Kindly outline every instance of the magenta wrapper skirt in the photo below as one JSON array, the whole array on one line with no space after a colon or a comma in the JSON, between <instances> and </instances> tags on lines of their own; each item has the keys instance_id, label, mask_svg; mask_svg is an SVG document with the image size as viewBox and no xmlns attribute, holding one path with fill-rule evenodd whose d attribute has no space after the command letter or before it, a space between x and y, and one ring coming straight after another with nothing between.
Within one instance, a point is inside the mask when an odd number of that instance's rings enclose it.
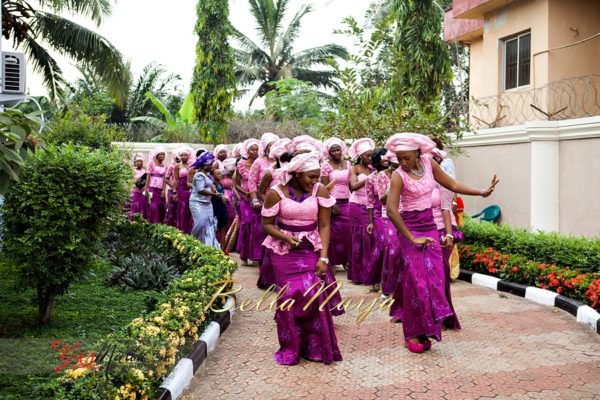
<instances>
[{"instance_id":1,"label":"magenta wrapper skirt","mask_svg":"<svg viewBox=\"0 0 600 400\"><path fill-rule=\"evenodd\" d=\"M318 307L324 303L328 293L323 292L309 305L307 305L320 286L315 286L305 297L305 292L313 285L320 282L321 278L315 274L315 266L318 259L318 255L307 241L303 241L300 247L291 251L285 255L272 254L272 263L278 288L288 287L285 293L277 301L278 307L275 313L275 318L280 348L274 355L275 362L284 365L295 365L301 357L309 360L323 362L327 364L337 361L341 361L342 357L338 346L331 311L327 303L321 312ZM279 306L292 303L289 309L285 307L282 311ZM303 310L306 305L307 309Z\"/></svg>"},{"instance_id":2,"label":"magenta wrapper skirt","mask_svg":"<svg viewBox=\"0 0 600 400\"><path fill-rule=\"evenodd\" d=\"M240 198L240 227L237 247L240 255L240 259L244 260L261 261L264 254L264 248L262 244L266 236L261 224L261 220L260 209L253 208L250 199Z\"/></svg>"},{"instance_id":3,"label":"magenta wrapper skirt","mask_svg":"<svg viewBox=\"0 0 600 400\"><path fill-rule=\"evenodd\" d=\"M259 266L259 276L257 282L257 287L262 289L266 289L275 284L276 284L275 276L272 263L272 258L273 250L266 248L264 254L261 264Z\"/></svg>"},{"instance_id":4,"label":"magenta wrapper skirt","mask_svg":"<svg viewBox=\"0 0 600 400\"><path fill-rule=\"evenodd\" d=\"M442 247L442 253L445 278L445 292L447 300L452 310L453 314L444 320L444 326L449 329L456 330L460 330L461 326L459 320L452 303L450 283L451 283L450 272L450 257L452 253L452 248L446 248ZM463 233L453 228L454 243L459 243L463 238ZM446 235L446 230L442 228L439 232L440 243L442 238Z\"/></svg>"},{"instance_id":5,"label":"magenta wrapper skirt","mask_svg":"<svg viewBox=\"0 0 600 400\"><path fill-rule=\"evenodd\" d=\"M143 218L147 218L148 203L148 199L144 196L142 192L133 190L131 193L130 204L129 217L130 221L133 214L140 214Z\"/></svg>"},{"instance_id":6,"label":"magenta wrapper skirt","mask_svg":"<svg viewBox=\"0 0 600 400\"><path fill-rule=\"evenodd\" d=\"M162 189L158 188L150 187L149 191L151 194L151 200L149 205L148 214L148 219L147 217L149 223L163 223L165 216L166 209L166 205L165 198L161 197Z\"/></svg>"},{"instance_id":7,"label":"magenta wrapper skirt","mask_svg":"<svg viewBox=\"0 0 600 400\"><path fill-rule=\"evenodd\" d=\"M329 259L332 266L348 264L350 238L351 225L350 206L348 199L339 199L335 202L340 214L331 215L330 230L330 240L328 252Z\"/></svg>"},{"instance_id":8,"label":"magenta wrapper skirt","mask_svg":"<svg viewBox=\"0 0 600 400\"><path fill-rule=\"evenodd\" d=\"M369 280L369 270L371 266L371 259L373 251L373 236L366 231L369 224L368 212L366 206L354 203L349 203L350 214L352 221L350 232L350 246L348 269L348 280L357 283L367 283ZM332 240L336 239L332 235Z\"/></svg>"},{"instance_id":9,"label":"magenta wrapper skirt","mask_svg":"<svg viewBox=\"0 0 600 400\"><path fill-rule=\"evenodd\" d=\"M439 341L441 340L442 325L445 319L454 314L446 298L444 269L442 259L442 251L438 239L439 235L431 209L419 211L403 211L401 214L403 221L414 237L430 237L437 240L432 244L425 246L415 245L406 239L402 235L398 235L404 263L403 271L394 291L394 303L390 310L390 316L395 317L402 320L405 340L424 335Z\"/></svg>"},{"instance_id":10,"label":"magenta wrapper skirt","mask_svg":"<svg viewBox=\"0 0 600 400\"><path fill-rule=\"evenodd\" d=\"M381 255L382 263L381 288L384 295L392 295L394 291L402 270L402 255L400 249L399 234L392 221L386 218L382 218L382 222L383 236L382 240L383 244L383 250Z\"/></svg>"}]
</instances>

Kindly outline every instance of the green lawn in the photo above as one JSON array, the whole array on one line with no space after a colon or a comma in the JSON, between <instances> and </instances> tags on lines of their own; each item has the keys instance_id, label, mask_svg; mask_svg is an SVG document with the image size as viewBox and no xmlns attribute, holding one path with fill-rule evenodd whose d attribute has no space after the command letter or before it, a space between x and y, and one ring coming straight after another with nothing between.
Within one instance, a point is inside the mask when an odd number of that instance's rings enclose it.
<instances>
[{"instance_id":1,"label":"green lawn","mask_svg":"<svg viewBox=\"0 0 600 400\"><path fill-rule=\"evenodd\" d=\"M59 340L68 345L81 344L80 351L94 351L94 344L104 336L127 325L131 320L141 315L146 309L146 299L153 296L160 303L164 298L162 294L154 291L126 291L119 287L108 287L105 280L110 276L112 267L108 264L101 261L77 283L72 284L68 292L56 300L53 310L51 323L43 328L37 325L37 309L33 290L21 290L16 287L15 274L8 261L0 255L0 399L30 399L39 398L36 388L58 374L53 369L61 364L60 353L53 349L51 345L52 341Z\"/></svg>"}]
</instances>

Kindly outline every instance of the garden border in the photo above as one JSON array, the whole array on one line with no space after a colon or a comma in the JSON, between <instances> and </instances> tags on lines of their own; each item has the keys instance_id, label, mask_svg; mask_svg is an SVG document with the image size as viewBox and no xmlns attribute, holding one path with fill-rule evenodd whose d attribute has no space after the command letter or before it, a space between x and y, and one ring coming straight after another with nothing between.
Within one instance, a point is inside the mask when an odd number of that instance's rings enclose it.
<instances>
[{"instance_id":1,"label":"garden border","mask_svg":"<svg viewBox=\"0 0 600 400\"><path fill-rule=\"evenodd\" d=\"M483 286L498 291L507 292L522 297L539 304L556 307L568 312L576 317L577 321L591 327L596 333L600 335L600 314L592 308L578 301L569 298L548 290L502 280L496 277L466 270L460 269L459 279L475 285Z\"/></svg>"},{"instance_id":2,"label":"garden border","mask_svg":"<svg viewBox=\"0 0 600 400\"><path fill-rule=\"evenodd\" d=\"M187 357L183 358L176 364L171 372L165 379L159 388L156 397L159 400L175 400L180 397L190 384L193 377L207 358L215 349L220 337L229 326L232 319L235 313L235 305L237 302L235 295L229 297L224 307L228 311L219 314L215 320L211 321L194 345L193 349Z\"/></svg>"}]
</instances>

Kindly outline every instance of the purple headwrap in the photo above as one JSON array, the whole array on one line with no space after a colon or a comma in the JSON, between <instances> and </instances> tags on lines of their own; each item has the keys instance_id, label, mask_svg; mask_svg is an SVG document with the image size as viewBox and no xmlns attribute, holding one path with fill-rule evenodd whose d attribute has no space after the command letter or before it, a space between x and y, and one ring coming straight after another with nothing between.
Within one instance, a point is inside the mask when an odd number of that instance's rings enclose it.
<instances>
[{"instance_id":1,"label":"purple headwrap","mask_svg":"<svg viewBox=\"0 0 600 400\"><path fill-rule=\"evenodd\" d=\"M204 152L198 157L192 166L192 168L196 169L200 169L206 166L206 165L210 165L214 162L215 158L215 157L212 153L208 152Z\"/></svg>"}]
</instances>

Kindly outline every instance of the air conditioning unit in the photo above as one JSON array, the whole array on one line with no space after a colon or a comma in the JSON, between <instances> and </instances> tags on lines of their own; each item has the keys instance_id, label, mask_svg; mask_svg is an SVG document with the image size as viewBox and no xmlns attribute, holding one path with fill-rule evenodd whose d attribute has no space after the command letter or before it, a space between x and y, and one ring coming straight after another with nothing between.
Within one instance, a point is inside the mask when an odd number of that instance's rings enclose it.
<instances>
[{"instance_id":1,"label":"air conditioning unit","mask_svg":"<svg viewBox=\"0 0 600 400\"><path fill-rule=\"evenodd\" d=\"M7 94L25 94L26 86L26 67L25 56L23 53L11 52L2 52L2 77L1 92Z\"/></svg>"}]
</instances>

